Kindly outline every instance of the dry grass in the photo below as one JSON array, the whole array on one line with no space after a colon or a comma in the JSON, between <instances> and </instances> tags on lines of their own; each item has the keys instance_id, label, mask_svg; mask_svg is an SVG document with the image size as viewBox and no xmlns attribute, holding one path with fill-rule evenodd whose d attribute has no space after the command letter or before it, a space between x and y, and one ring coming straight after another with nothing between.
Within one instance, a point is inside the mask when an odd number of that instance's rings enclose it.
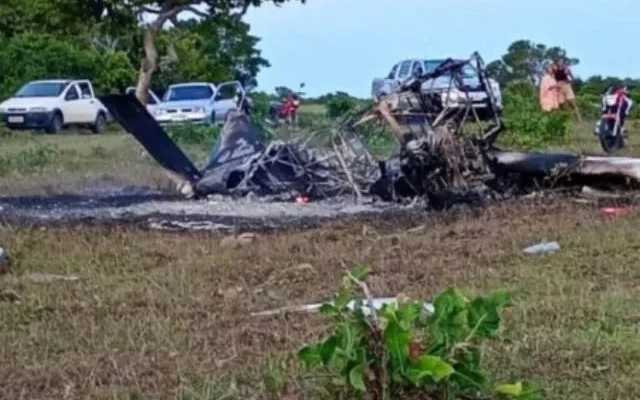
<instances>
[{"instance_id":1,"label":"dry grass","mask_svg":"<svg viewBox=\"0 0 640 400\"><path fill-rule=\"evenodd\" d=\"M292 315L258 318L248 316L252 311L325 300L334 292L345 269L362 262L375 268L371 283L374 294L387 296L403 293L415 298L429 299L452 285L474 293L505 287L514 290L516 306L508 312L506 335L487 349L488 367L500 379L537 379L549 392L547 399L640 399L640 299L639 254L635 243L640 216L635 215L607 223L600 219L596 209L561 200L535 204L511 203L449 217L412 222L336 223L315 230L263 233L252 246L227 247L216 234L181 234L142 230L135 227L0 228L0 243L12 256L12 266L0 279L0 399L220 399L277 398L285 380L291 382L305 400L324 398L312 380L301 379L293 356L301 344L321 334L326 325L315 315ZM101 177L114 184L162 185L164 175L129 137L114 135L11 136L3 139L0 155L15 164L0 179L0 189L6 194L61 192ZM526 257L520 252L524 246L546 239L560 241L563 250L549 257ZM32 271L74 274L81 278L76 282L31 283L24 275ZM597 152L598 144L584 125L572 148ZM49 145L55 149L47 157L24 151L30 149ZM637 153L640 143L633 134L626 154ZM407 233L409 226L424 225L418 232Z\"/></svg>"},{"instance_id":2,"label":"dry grass","mask_svg":"<svg viewBox=\"0 0 640 400\"><path fill-rule=\"evenodd\" d=\"M530 205L501 205L482 211L470 211L453 219L424 221L424 230L408 234L406 225L337 224L316 230L262 234L253 245L236 248L221 246L220 236L205 234L183 235L139 230L132 227L96 227L48 229L3 228L0 243L14 255L12 270L1 279L3 290L19 295L20 303L0 302L0 355L1 399L93 398L217 398L231 389L230 398L269 398L277 389L265 387L265 370L270 382L295 377L294 353L301 344L322 332L323 326L316 316L294 315L265 318L249 317L251 311L325 300L333 293L346 267L365 262L375 269L371 284L376 295L406 294L412 297L428 299L451 285L476 293L505 286L515 291L516 306L509 312L506 336L491 347L488 358L491 371L500 378L526 377L539 380L549 391L549 399L634 399L640 397L640 363L638 254L633 245L639 218L635 216L614 222L602 222L593 208L580 208L565 202ZM546 258L521 256L521 247L543 239L559 239L563 250ZM35 271L76 274L81 281L31 284L21 274ZM310 381L296 381L305 399L318 398ZM179 387L195 388L196 396L178 395ZM289 374L280 371L283 362Z\"/></svg>"}]
</instances>

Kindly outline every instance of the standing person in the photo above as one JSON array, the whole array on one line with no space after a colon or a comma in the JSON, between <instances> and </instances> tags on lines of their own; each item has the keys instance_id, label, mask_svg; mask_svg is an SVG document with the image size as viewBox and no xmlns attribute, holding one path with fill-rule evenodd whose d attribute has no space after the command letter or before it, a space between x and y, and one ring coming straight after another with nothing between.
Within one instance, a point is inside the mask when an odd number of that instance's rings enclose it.
<instances>
[{"instance_id":1,"label":"standing person","mask_svg":"<svg viewBox=\"0 0 640 400\"><path fill-rule=\"evenodd\" d=\"M573 109L580 123L582 120L576 101L575 95L572 87L572 83L574 79L568 63L565 58L561 58L556 62L554 75L559 87L558 92L559 96L558 99L560 107L562 107L566 104Z\"/></svg>"},{"instance_id":2,"label":"standing person","mask_svg":"<svg viewBox=\"0 0 640 400\"><path fill-rule=\"evenodd\" d=\"M559 108L559 86L554 75L555 70L553 64L549 62L545 67L545 72L540 80L539 89L539 98L541 109L545 112L550 112Z\"/></svg>"}]
</instances>

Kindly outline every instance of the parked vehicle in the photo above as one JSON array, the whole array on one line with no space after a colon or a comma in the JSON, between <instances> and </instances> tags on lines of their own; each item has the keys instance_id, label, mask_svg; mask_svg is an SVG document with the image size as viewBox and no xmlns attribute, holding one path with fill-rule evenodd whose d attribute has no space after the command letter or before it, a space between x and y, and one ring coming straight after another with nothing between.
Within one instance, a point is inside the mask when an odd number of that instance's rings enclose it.
<instances>
[{"instance_id":1,"label":"parked vehicle","mask_svg":"<svg viewBox=\"0 0 640 400\"><path fill-rule=\"evenodd\" d=\"M149 89L148 94L149 95L147 105L147 109L151 115L155 115L154 114L156 107L161 101L157 95L151 90L150 91ZM135 97L136 87L131 86L126 89L125 93L127 94L134 95Z\"/></svg>"},{"instance_id":2,"label":"parked vehicle","mask_svg":"<svg viewBox=\"0 0 640 400\"><path fill-rule=\"evenodd\" d=\"M302 94L301 90L304 86L303 82L299 87L300 90L296 92L292 91L277 91L277 94L284 99L280 101L271 102L269 106L269 122L274 125L291 124L296 125L298 122L298 113L301 102L301 98Z\"/></svg>"},{"instance_id":3,"label":"parked vehicle","mask_svg":"<svg viewBox=\"0 0 640 400\"><path fill-rule=\"evenodd\" d=\"M57 133L68 125L87 126L95 133L101 132L106 128L108 120L108 112L96 97L91 82L87 80L40 80L30 82L21 87L13 97L0 104L0 120L11 129L21 129L44 130L48 133Z\"/></svg>"},{"instance_id":4,"label":"parked vehicle","mask_svg":"<svg viewBox=\"0 0 640 400\"><path fill-rule=\"evenodd\" d=\"M462 80L462 86L453 84L451 76L443 76L425 81L420 89L426 94L433 93L438 93L449 107L462 107L465 103L468 95L472 105L481 116L485 110L489 110L487 102L487 92L481 88L480 80L476 70L470 64L465 68ZM372 97L376 100L385 95L392 93L400 84L417 75L432 72L446 60L434 59L429 60L421 59L409 59L401 61L394 65L388 75L384 78L375 78L372 83ZM491 88L498 111L502 112L502 98L501 89L497 81L489 79Z\"/></svg>"},{"instance_id":5,"label":"parked vehicle","mask_svg":"<svg viewBox=\"0 0 640 400\"><path fill-rule=\"evenodd\" d=\"M186 123L207 124L223 124L229 112L233 110L237 110L238 104L242 104L244 97L244 90L239 82L234 81L223 83L216 87L213 83L202 82L192 83L182 83L169 86L162 99L155 107L153 115L160 124L182 124Z\"/></svg>"},{"instance_id":6,"label":"parked vehicle","mask_svg":"<svg viewBox=\"0 0 640 400\"><path fill-rule=\"evenodd\" d=\"M609 87L602 96L602 115L596 125L594 133L598 136L603 150L608 153L612 153L625 146L624 138L625 126L626 120L633 102L629 96L625 87L621 88Z\"/></svg>"}]
</instances>

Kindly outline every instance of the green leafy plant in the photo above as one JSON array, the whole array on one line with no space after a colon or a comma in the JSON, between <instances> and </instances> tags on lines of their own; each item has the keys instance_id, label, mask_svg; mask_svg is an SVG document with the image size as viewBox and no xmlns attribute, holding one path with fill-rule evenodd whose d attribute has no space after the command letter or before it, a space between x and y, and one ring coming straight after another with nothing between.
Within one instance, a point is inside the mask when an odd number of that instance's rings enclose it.
<instances>
[{"instance_id":1,"label":"green leafy plant","mask_svg":"<svg viewBox=\"0 0 640 400\"><path fill-rule=\"evenodd\" d=\"M421 302L403 301L377 308L364 281L370 271L364 267L357 267L343 279L342 287L332 302L322 306L321 313L333 322L332 332L321 341L303 347L297 355L308 368L318 368L330 373L339 391L373 400L381 400L413 395L419 392L436 399L452 400L462 398L504 398L532 400L541 398L541 390L534 384L526 382L494 385L482 368L482 342L498 337L502 329L501 311L512 302L510 294L502 291L471 299L455 289L450 289L437 296L431 309ZM358 296L356 292L362 292L365 296Z\"/></svg>"},{"instance_id":2,"label":"green leafy plant","mask_svg":"<svg viewBox=\"0 0 640 400\"><path fill-rule=\"evenodd\" d=\"M541 112L537 99L536 87L526 84L508 86L505 90L504 116L506 132L499 137L503 144L523 149L542 148L557 145L566 145L570 140L573 129L572 116L566 112L561 111L549 113Z\"/></svg>"}]
</instances>

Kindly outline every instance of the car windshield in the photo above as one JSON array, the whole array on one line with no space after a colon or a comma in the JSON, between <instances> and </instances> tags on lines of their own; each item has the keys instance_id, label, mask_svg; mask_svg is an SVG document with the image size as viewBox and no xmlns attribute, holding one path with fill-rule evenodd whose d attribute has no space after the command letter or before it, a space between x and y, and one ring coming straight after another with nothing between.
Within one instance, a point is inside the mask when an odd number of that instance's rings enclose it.
<instances>
[{"instance_id":1,"label":"car windshield","mask_svg":"<svg viewBox=\"0 0 640 400\"><path fill-rule=\"evenodd\" d=\"M25 85L17 92L16 97L57 97L61 94L68 84L64 82L33 82Z\"/></svg>"},{"instance_id":2,"label":"car windshield","mask_svg":"<svg viewBox=\"0 0 640 400\"><path fill-rule=\"evenodd\" d=\"M469 64L465 64L462 70L464 79L473 79L477 77L477 73L475 69ZM446 60L425 60L424 64L426 72L432 72L441 64Z\"/></svg>"},{"instance_id":3,"label":"car windshield","mask_svg":"<svg viewBox=\"0 0 640 400\"><path fill-rule=\"evenodd\" d=\"M164 96L163 101L173 101L196 100L203 100L211 98L213 95L213 91L210 87L205 85L199 86L192 85L190 86L180 86L172 87L166 92Z\"/></svg>"}]
</instances>

